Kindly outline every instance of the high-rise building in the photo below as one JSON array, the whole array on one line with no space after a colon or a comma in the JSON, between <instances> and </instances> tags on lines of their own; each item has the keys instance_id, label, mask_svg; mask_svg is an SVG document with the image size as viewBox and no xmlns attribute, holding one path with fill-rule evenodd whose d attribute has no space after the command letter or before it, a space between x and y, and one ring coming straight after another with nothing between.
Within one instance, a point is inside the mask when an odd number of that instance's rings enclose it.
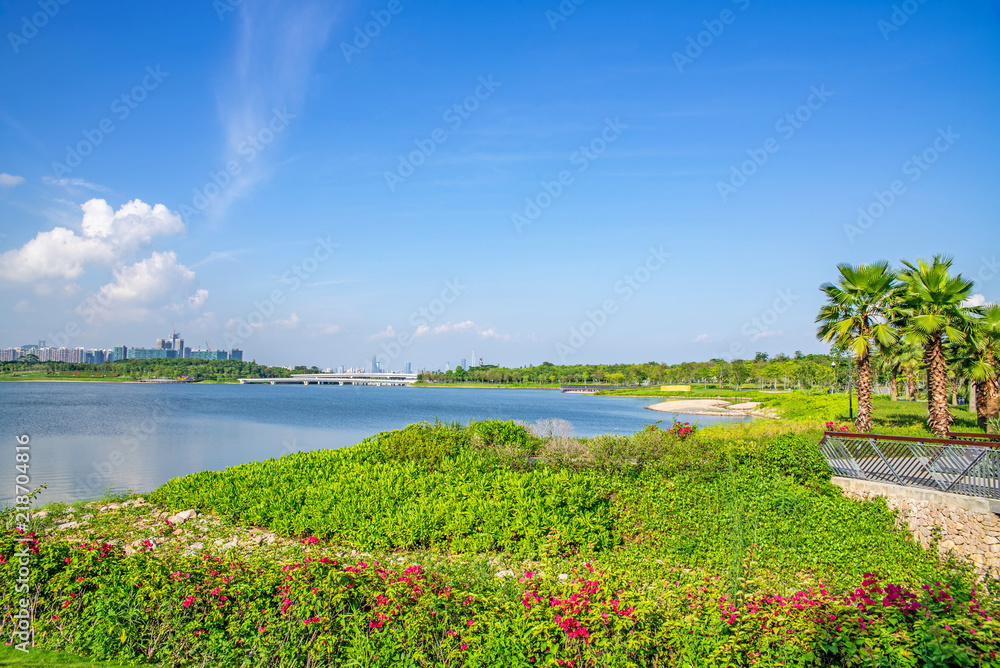
<instances>
[{"instance_id":1,"label":"high-rise building","mask_svg":"<svg viewBox=\"0 0 1000 668\"><path fill-rule=\"evenodd\" d=\"M213 360L226 360L228 356L227 352L223 350L197 350L189 351L188 357L192 359Z\"/></svg>"},{"instance_id":2,"label":"high-rise building","mask_svg":"<svg viewBox=\"0 0 1000 668\"><path fill-rule=\"evenodd\" d=\"M165 359L174 357L173 351L167 349L153 348L155 349L139 348L132 347L127 349L127 359Z\"/></svg>"},{"instance_id":3,"label":"high-rise building","mask_svg":"<svg viewBox=\"0 0 1000 668\"><path fill-rule=\"evenodd\" d=\"M467 362L468 361L464 358L463 357L460 361L460 366L464 369L468 369Z\"/></svg>"},{"instance_id":4,"label":"high-rise building","mask_svg":"<svg viewBox=\"0 0 1000 668\"><path fill-rule=\"evenodd\" d=\"M115 346L113 350L114 361L122 361L127 359L128 347L123 345L124 346Z\"/></svg>"},{"instance_id":5,"label":"high-rise building","mask_svg":"<svg viewBox=\"0 0 1000 668\"><path fill-rule=\"evenodd\" d=\"M412 373L412 363L408 361L405 364L404 369L404 373L408 374Z\"/></svg>"},{"instance_id":6,"label":"high-rise building","mask_svg":"<svg viewBox=\"0 0 1000 668\"><path fill-rule=\"evenodd\" d=\"M232 349L229 353L229 360L237 360L242 361L243 357L243 351L238 349Z\"/></svg>"},{"instance_id":7,"label":"high-rise building","mask_svg":"<svg viewBox=\"0 0 1000 668\"><path fill-rule=\"evenodd\" d=\"M380 373L380 367L378 361L377 356L373 355L371 359L371 373Z\"/></svg>"}]
</instances>

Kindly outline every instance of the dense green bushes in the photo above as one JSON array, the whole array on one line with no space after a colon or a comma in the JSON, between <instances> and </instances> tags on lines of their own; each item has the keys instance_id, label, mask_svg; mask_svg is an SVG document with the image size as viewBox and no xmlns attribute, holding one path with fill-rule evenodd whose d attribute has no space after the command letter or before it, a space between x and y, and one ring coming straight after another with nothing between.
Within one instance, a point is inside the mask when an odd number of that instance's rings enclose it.
<instances>
[{"instance_id":1,"label":"dense green bushes","mask_svg":"<svg viewBox=\"0 0 1000 668\"><path fill-rule=\"evenodd\" d=\"M381 433L348 450L296 453L278 459L232 467L222 472L203 472L171 481L151 494L151 500L175 507L209 508L232 520L258 525L291 535L314 535L365 549L440 548L455 552L503 551L524 556L537 556L543 548L559 552L608 548L614 543L609 502L597 477L571 475L566 469L536 468L520 471L502 465L491 449L507 436L526 449L528 437L524 429L509 423L482 423L465 429L449 425L415 425L395 432Z\"/></svg>"}]
</instances>

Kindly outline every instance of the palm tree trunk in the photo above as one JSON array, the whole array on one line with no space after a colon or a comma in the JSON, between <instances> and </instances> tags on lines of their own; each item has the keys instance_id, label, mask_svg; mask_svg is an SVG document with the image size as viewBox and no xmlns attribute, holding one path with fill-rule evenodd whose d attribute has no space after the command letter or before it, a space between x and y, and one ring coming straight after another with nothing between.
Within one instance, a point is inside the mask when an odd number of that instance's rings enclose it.
<instances>
[{"instance_id":1,"label":"palm tree trunk","mask_svg":"<svg viewBox=\"0 0 1000 668\"><path fill-rule=\"evenodd\" d=\"M891 388L890 386L891 401L896 402L898 401L898 379L896 371L893 371L891 377Z\"/></svg>"},{"instance_id":2,"label":"palm tree trunk","mask_svg":"<svg viewBox=\"0 0 1000 668\"><path fill-rule=\"evenodd\" d=\"M872 427L871 418L871 408L872 404L871 393L871 366L869 353L866 353L858 359L858 414L855 423L856 429L861 432L870 432Z\"/></svg>"},{"instance_id":3,"label":"palm tree trunk","mask_svg":"<svg viewBox=\"0 0 1000 668\"><path fill-rule=\"evenodd\" d=\"M952 386L952 403L953 407L958 405L958 390L957 385L958 381L957 378L952 378L951 384Z\"/></svg>"},{"instance_id":4,"label":"palm tree trunk","mask_svg":"<svg viewBox=\"0 0 1000 668\"><path fill-rule=\"evenodd\" d=\"M969 412L978 414L978 404L977 399L978 383L970 379L969 382Z\"/></svg>"},{"instance_id":5,"label":"palm tree trunk","mask_svg":"<svg viewBox=\"0 0 1000 668\"><path fill-rule=\"evenodd\" d=\"M996 431L993 427L993 421L1000 417L1000 389L996 378L984 382L986 391L984 399L985 409L986 425L984 425L988 433L995 433Z\"/></svg>"},{"instance_id":6,"label":"palm tree trunk","mask_svg":"<svg viewBox=\"0 0 1000 668\"><path fill-rule=\"evenodd\" d=\"M995 376L981 383L982 389L981 396L978 397L978 403L983 406L982 413L979 414L979 423L981 427L985 427L990 434L995 431L992 427L991 421L1000 417L1000 379ZM987 352L984 360L989 366L994 366L994 358L992 352Z\"/></svg>"},{"instance_id":7,"label":"palm tree trunk","mask_svg":"<svg viewBox=\"0 0 1000 668\"><path fill-rule=\"evenodd\" d=\"M908 369L906 373L906 381L907 401L916 401L916 383L913 371Z\"/></svg>"},{"instance_id":8,"label":"palm tree trunk","mask_svg":"<svg viewBox=\"0 0 1000 668\"><path fill-rule=\"evenodd\" d=\"M942 335L940 331L932 335L925 347L925 359L927 367L928 399L928 427L936 435L941 438L948 436L950 425L955 421L949 409L947 395L948 371L944 353Z\"/></svg>"},{"instance_id":9,"label":"palm tree trunk","mask_svg":"<svg viewBox=\"0 0 1000 668\"><path fill-rule=\"evenodd\" d=\"M987 415L988 391L986 381L979 381L975 383L977 425L984 430L987 426Z\"/></svg>"}]
</instances>

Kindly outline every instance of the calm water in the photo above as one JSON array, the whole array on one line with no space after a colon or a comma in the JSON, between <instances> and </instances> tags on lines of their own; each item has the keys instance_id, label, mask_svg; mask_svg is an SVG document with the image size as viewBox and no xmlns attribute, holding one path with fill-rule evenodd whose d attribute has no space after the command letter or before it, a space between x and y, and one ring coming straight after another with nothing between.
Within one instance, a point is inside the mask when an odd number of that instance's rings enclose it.
<instances>
[{"instance_id":1,"label":"calm water","mask_svg":"<svg viewBox=\"0 0 1000 668\"><path fill-rule=\"evenodd\" d=\"M10 502L14 496L16 435L30 435L30 485L49 484L40 502L98 497L108 489L147 492L173 477L276 457L291 451L346 447L375 433L433 419L466 423L471 419L514 419L530 422L557 417L571 423L578 437L609 433L630 434L659 419L667 421L673 416L643 409L656 399L570 395L553 390L309 386L112 384L81 382L73 383L0 383L0 438L7 441L0 451L0 500ZM704 424L732 418L690 417Z\"/></svg>"}]
</instances>

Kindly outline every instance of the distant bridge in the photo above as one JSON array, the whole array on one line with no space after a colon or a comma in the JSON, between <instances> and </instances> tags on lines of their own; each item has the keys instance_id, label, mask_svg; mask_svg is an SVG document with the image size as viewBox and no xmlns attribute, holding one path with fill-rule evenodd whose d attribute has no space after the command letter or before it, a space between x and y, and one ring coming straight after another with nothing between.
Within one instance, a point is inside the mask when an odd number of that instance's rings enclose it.
<instances>
[{"instance_id":1,"label":"distant bridge","mask_svg":"<svg viewBox=\"0 0 1000 668\"><path fill-rule=\"evenodd\" d=\"M288 378L239 378L239 384L301 385L357 385L398 386L413 385L417 380L418 374L394 373L319 373L315 374L294 374Z\"/></svg>"}]
</instances>

